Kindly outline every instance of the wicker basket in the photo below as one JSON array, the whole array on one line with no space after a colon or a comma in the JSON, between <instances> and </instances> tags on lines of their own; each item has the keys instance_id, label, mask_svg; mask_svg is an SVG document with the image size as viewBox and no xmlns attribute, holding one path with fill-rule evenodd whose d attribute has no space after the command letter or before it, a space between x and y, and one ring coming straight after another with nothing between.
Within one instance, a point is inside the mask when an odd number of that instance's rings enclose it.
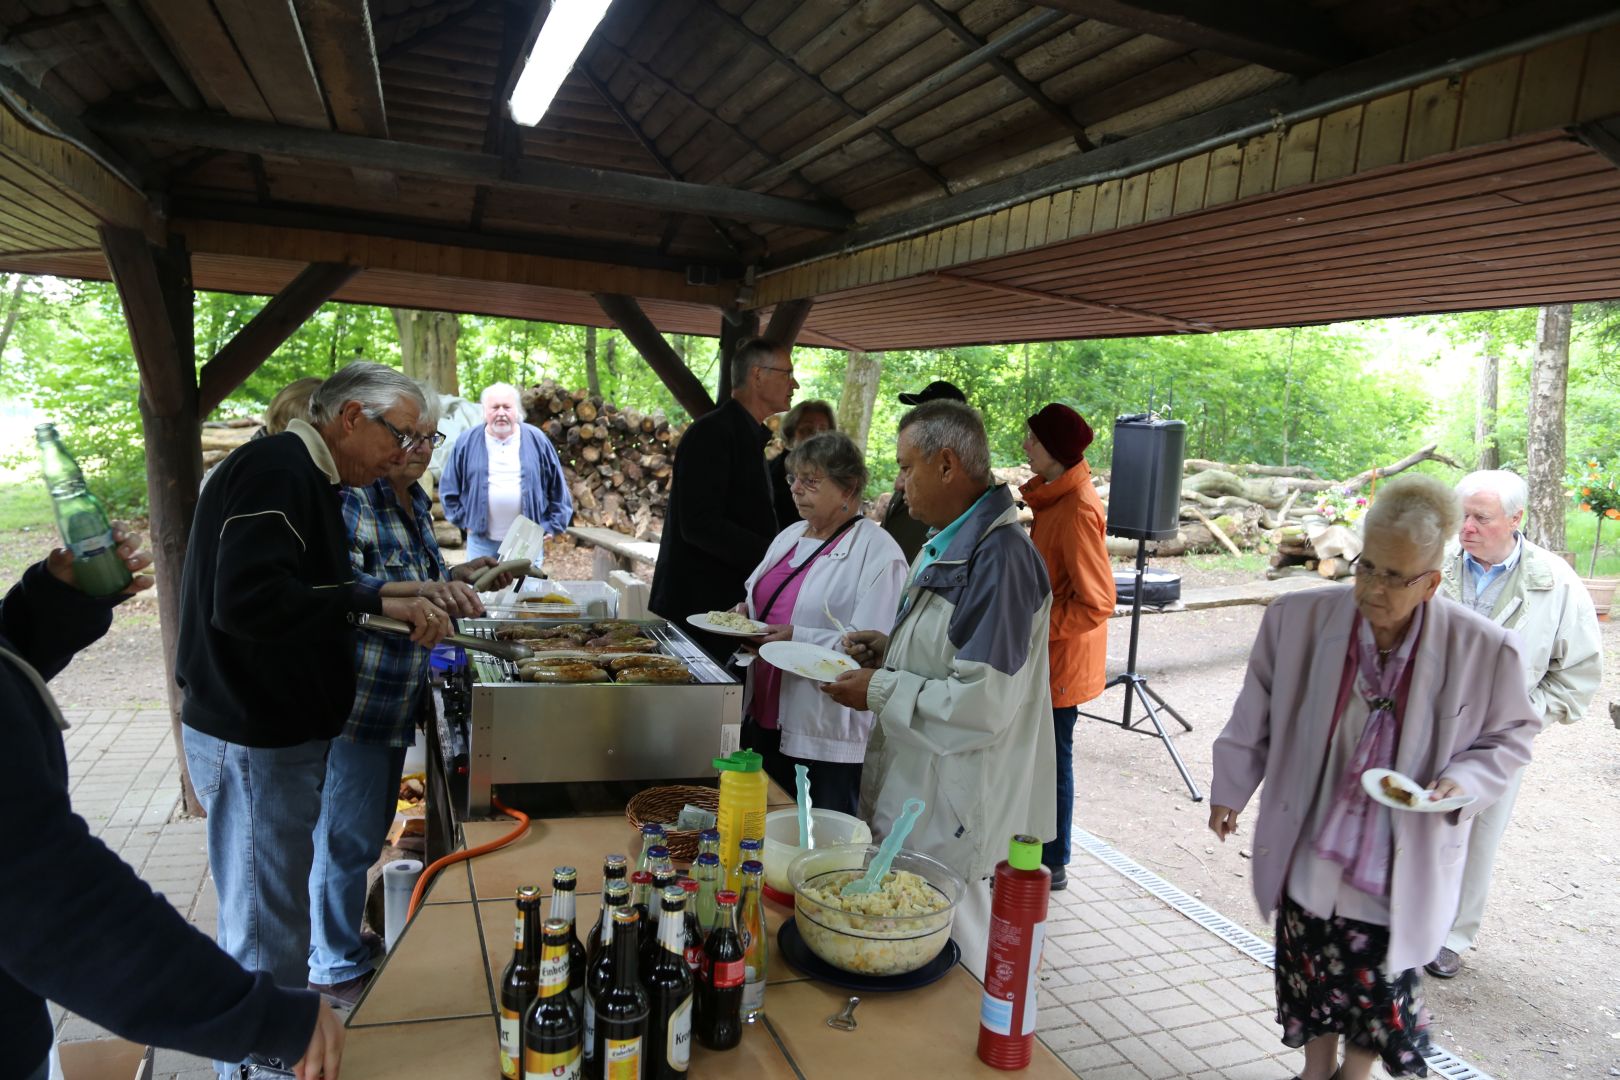
<instances>
[{"instance_id":1,"label":"wicker basket","mask_svg":"<svg viewBox=\"0 0 1620 1080\"><path fill-rule=\"evenodd\" d=\"M647 823L666 824L675 820L683 808L689 804L717 812L719 807L719 791L714 788L686 785L674 785L647 789L632 797L626 808L626 815L631 825L638 830ZM698 851L698 831L669 831L666 835L665 844L669 848L672 860L689 862L695 859Z\"/></svg>"}]
</instances>

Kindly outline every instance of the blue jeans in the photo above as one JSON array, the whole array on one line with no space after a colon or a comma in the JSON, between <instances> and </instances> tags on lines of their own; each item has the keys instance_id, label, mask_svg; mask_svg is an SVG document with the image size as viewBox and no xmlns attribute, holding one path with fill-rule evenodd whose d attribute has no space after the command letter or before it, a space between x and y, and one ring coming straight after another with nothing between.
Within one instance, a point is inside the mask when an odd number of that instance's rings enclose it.
<instances>
[{"instance_id":1,"label":"blue jeans","mask_svg":"<svg viewBox=\"0 0 1620 1080\"><path fill-rule=\"evenodd\" d=\"M307 980L312 983L330 985L353 979L373 969L373 959L360 937L367 889L367 874L379 855L394 815L406 749L361 743L339 737L330 743L319 818L315 828L313 861L308 880L310 931Z\"/></svg>"},{"instance_id":2,"label":"blue jeans","mask_svg":"<svg viewBox=\"0 0 1620 1080\"><path fill-rule=\"evenodd\" d=\"M302 990L307 983L310 916L308 885L313 855L314 830L319 817L329 741L317 739L286 748L258 748L229 743L186 726L183 735L187 764L197 795L207 815L208 854L218 896L217 943L248 970L267 972L278 986ZM216 1061L215 1068L223 1074L235 1065Z\"/></svg>"},{"instance_id":3,"label":"blue jeans","mask_svg":"<svg viewBox=\"0 0 1620 1080\"><path fill-rule=\"evenodd\" d=\"M486 556L499 558L499 550L501 541L496 541L485 535L469 532L466 539L466 551L468 560ZM538 571L543 562L543 550L541 556L532 560L532 567Z\"/></svg>"},{"instance_id":4,"label":"blue jeans","mask_svg":"<svg viewBox=\"0 0 1620 1080\"><path fill-rule=\"evenodd\" d=\"M1075 795L1073 765L1073 734L1078 714L1078 706L1053 708L1056 764L1057 837L1043 845L1042 863L1049 868L1065 867L1070 862L1070 839Z\"/></svg>"}]
</instances>

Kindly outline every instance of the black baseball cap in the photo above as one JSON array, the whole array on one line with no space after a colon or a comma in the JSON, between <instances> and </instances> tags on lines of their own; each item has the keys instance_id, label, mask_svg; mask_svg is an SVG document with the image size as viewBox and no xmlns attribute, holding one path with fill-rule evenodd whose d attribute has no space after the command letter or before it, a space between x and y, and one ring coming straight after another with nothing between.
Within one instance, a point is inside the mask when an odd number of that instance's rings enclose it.
<instances>
[{"instance_id":1,"label":"black baseball cap","mask_svg":"<svg viewBox=\"0 0 1620 1080\"><path fill-rule=\"evenodd\" d=\"M965 403L966 399L964 393L952 383L941 380L937 380L927 385L923 390L916 392L905 392L898 395L899 402L906 405L916 405L935 400L952 400Z\"/></svg>"}]
</instances>

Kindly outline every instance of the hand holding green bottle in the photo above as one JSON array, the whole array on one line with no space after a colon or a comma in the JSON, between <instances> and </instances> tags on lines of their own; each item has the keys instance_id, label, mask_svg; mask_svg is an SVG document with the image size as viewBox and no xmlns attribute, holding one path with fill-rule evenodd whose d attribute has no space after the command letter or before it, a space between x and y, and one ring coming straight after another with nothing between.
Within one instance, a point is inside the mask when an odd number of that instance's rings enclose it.
<instances>
[{"instance_id":1,"label":"hand holding green bottle","mask_svg":"<svg viewBox=\"0 0 1620 1080\"><path fill-rule=\"evenodd\" d=\"M149 552L140 548L141 534L128 529L122 523L113 522L112 529L117 556L133 577L130 583L120 591L122 595L133 595L154 586L154 577L147 572L153 561ZM69 548L61 547L53 550L46 559L47 570L57 579L74 588L80 588L73 569L74 556Z\"/></svg>"}]
</instances>

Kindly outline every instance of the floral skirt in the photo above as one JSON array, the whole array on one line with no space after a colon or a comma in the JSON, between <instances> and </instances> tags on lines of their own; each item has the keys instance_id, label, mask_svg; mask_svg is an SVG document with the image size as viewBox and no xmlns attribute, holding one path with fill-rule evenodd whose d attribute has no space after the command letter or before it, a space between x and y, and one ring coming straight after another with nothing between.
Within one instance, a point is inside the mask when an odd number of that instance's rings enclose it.
<instances>
[{"instance_id":1,"label":"floral skirt","mask_svg":"<svg viewBox=\"0 0 1620 1080\"><path fill-rule=\"evenodd\" d=\"M1337 916L1324 920L1307 913L1285 893L1277 918L1275 974L1278 1021L1283 1027L1282 1042L1295 1049L1324 1034L1341 1034L1352 1044L1377 1054L1392 1077L1429 1075L1422 1053L1428 1048L1428 1013L1421 996L1421 980L1415 968L1388 979L1382 966L1388 950L1388 928Z\"/></svg>"}]
</instances>

